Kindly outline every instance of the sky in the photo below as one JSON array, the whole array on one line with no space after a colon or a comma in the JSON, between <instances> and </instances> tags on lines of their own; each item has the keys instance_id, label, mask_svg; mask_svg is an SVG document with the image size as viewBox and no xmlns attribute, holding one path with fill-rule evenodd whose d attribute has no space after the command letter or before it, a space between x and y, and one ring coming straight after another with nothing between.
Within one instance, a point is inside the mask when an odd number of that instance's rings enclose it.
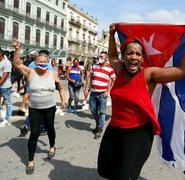
<instances>
[{"instance_id":1,"label":"sky","mask_svg":"<svg viewBox=\"0 0 185 180\"><path fill-rule=\"evenodd\" d=\"M82 8L84 12L88 12L89 15L94 17L98 19L98 31L101 32L104 30L106 31L111 23L122 22L126 22L135 23L139 22L150 23L166 23L185 24L185 0L70 0L70 3L75 4L78 8Z\"/></svg>"}]
</instances>

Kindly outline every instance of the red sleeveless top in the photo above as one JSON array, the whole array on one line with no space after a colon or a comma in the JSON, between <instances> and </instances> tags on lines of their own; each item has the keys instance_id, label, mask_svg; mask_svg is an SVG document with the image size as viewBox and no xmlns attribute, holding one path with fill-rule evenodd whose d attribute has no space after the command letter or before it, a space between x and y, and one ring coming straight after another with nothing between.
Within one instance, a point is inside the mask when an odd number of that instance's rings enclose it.
<instances>
[{"instance_id":1,"label":"red sleeveless top","mask_svg":"<svg viewBox=\"0 0 185 180\"><path fill-rule=\"evenodd\" d=\"M123 68L119 73L117 77L113 87L111 91L112 105L112 116L111 120L109 124L111 126L123 128L132 128L140 126L152 121L153 126L154 134L160 134L160 126L155 116L153 107L148 90L147 91L144 75L144 69L143 69L130 80L125 80L123 77Z\"/></svg>"}]
</instances>

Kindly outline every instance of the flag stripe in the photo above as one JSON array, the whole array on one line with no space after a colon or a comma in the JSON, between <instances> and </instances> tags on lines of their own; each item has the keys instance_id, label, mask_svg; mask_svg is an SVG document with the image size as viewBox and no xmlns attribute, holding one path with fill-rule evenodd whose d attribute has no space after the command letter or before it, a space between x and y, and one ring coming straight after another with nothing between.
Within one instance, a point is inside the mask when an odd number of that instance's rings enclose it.
<instances>
[{"instance_id":1,"label":"flag stripe","mask_svg":"<svg viewBox=\"0 0 185 180\"><path fill-rule=\"evenodd\" d=\"M170 161L174 160L174 156L170 145L171 141L172 132L173 128L174 119L175 109L175 102L169 91L168 87L165 84L162 88L160 103L160 107L158 117L161 129L161 138L163 139L162 144L162 150L163 148L162 156L165 160ZM169 110L170 107L170 112Z\"/></svg>"},{"instance_id":2,"label":"flag stripe","mask_svg":"<svg viewBox=\"0 0 185 180\"><path fill-rule=\"evenodd\" d=\"M185 78L182 79L177 81L176 82L175 89L177 97L178 97L181 108L185 111L185 92L184 94L185 90ZM174 55L174 60L173 62L174 66L178 66L180 63L181 58L185 55L185 49L184 51L185 45L185 35L184 35L181 41L179 46L176 51Z\"/></svg>"}]
</instances>

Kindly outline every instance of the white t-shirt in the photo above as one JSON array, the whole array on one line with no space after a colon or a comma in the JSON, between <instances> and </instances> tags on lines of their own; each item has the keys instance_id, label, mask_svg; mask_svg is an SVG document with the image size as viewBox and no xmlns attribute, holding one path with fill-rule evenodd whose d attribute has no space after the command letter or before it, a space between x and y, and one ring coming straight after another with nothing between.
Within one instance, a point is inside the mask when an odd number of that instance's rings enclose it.
<instances>
[{"instance_id":1,"label":"white t-shirt","mask_svg":"<svg viewBox=\"0 0 185 180\"><path fill-rule=\"evenodd\" d=\"M0 74L1 78L4 72L9 72L9 76L8 77L5 81L0 87L1 88L8 88L12 86L11 81L10 77L11 79L11 71L12 67L11 63L8 59L4 58L1 62L0 60Z\"/></svg>"}]
</instances>

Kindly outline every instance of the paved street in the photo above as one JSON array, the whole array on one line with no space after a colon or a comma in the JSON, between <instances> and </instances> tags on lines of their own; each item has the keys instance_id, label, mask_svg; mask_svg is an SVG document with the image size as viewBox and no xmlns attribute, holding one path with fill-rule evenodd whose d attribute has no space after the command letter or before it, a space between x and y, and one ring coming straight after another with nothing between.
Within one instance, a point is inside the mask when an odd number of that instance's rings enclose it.
<instances>
[{"instance_id":1,"label":"paved street","mask_svg":"<svg viewBox=\"0 0 185 180\"><path fill-rule=\"evenodd\" d=\"M57 153L53 160L47 161L44 159L47 155L48 145L48 141L47 136L41 136L39 139L35 159L35 170L34 174L29 176L25 174L25 167L27 160L27 141L29 134L25 137L19 137L19 128L25 117L15 116L12 118L13 124L5 128L0 128L0 179L3 180L64 180L103 180L98 175L96 170L97 162L97 155L99 146L101 139L95 140L93 139L93 135L91 131L95 124L88 110L79 111L78 115L65 113L64 117L57 113L55 122L56 132L56 141ZM141 179L154 180L185 180L185 176L181 169L168 168L167 166L163 165L158 156L154 144L151 156L144 167L141 175ZM18 109L21 99L13 97L14 115ZM110 106L109 108L109 115L110 113Z\"/></svg>"}]
</instances>

